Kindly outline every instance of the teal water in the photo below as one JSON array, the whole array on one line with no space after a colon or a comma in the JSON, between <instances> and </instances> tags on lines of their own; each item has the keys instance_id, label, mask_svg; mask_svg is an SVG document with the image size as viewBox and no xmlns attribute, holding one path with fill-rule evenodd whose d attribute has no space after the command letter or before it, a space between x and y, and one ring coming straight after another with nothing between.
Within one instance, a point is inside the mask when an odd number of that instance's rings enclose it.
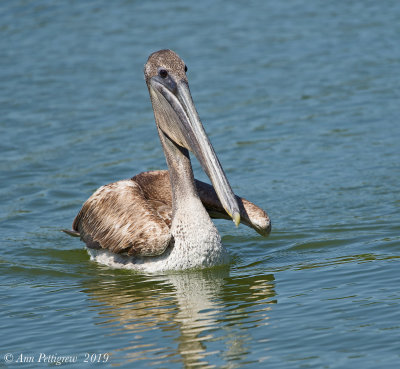
<instances>
[{"instance_id":1,"label":"teal water","mask_svg":"<svg viewBox=\"0 0 400 369\"><path fill-rule=\"evenodd\" d=\"M0 366L32 368L50 366L41 355L69 356L76 361L62 367L185 368L398 368L400 360L400 200L399 191L400 169L400 74L400 3L396 1L260 1L239 2L31 1L0 2L0 179ZM162 48L172 48L186 61L191 89L197 109L235 192L267 210L272 220L272 235L265 239L243 226L236 229L231 222L217 222L223 241L234 259L227 267L154 276L113 269L90 262L82 243L58 231L69 226L83 202L101 185L165 165L142 72L149 53ZM195 161L196 178L207 179Z\"/></svg>"}]
</instances>

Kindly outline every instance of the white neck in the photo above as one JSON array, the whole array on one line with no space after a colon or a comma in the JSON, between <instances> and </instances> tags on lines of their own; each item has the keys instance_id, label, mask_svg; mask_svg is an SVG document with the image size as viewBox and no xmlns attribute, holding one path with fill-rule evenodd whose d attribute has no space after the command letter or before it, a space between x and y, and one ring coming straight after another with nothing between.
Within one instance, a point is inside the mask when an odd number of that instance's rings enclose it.
<instances>
[{"instance_id":1,"label":"white neck","mask_svg":"<svg viewBox=\"0 0 400 369\"><path fill-rule=\"evenodd\" d=\"M184 269L216 265L226 262L227 254L222 246L219 233L209 216L200 199L196 189L189 154L187 150L172 143L159 129L159 133L169 169L170 181L172 189L172 193L173 217L171 227L171 232L173 236L173 243L170 248L164 255L154 258L154 263L160 261L160 267L163 269Z\"/></svg>"}]
</instances>

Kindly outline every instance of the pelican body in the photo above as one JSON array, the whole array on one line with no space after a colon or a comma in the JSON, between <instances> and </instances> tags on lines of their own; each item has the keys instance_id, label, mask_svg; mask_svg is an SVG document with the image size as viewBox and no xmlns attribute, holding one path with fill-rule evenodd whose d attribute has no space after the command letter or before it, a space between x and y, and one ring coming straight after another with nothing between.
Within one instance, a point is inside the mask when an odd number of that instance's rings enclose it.
<instances>
[{"instance_id":1,"label":"pelican body","mask_svg":"<svg viewBox=\"0 0 400 369\"><path fill-rule=\"evenodd\" d=\"M86 243L88 249L94 259L102 261L105 255L112 256L115 263L146 271L177 270L181 269L207 267L227 262L228 255L221 242L220 236L210 217L215 218L232 219L237 226L240 221L264 236L269 234L271 225L268 215L260 208L248 201L234 194L213 148L206 134L191 97L186 73L187 67L180 57L171 50L161 50L150 55L144 69L144 73L152 104L159 137L165 154L168 170L164 170L141 173L130 179L123 180L100 187L84 204L73 222L72 231L66 231L69 235L78 236ZM195 155L213 186L194 179L190 158L189 151Z\"/></svg>"}]
</instances>

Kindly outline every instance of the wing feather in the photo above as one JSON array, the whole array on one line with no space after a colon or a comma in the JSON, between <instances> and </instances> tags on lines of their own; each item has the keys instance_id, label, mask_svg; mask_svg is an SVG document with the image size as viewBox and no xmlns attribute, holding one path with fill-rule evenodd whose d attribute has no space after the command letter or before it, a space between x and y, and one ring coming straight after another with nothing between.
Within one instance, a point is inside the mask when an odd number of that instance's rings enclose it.
<instances>
[{"instance_id":1,"label":"wing feather","mask_svg":"<svg viewBox=\"0 0 400 369\"><path fill-rule=\"evenodd\" d=\"M80 233L81 238L90 248L103 248L115 253L128 253L128 255L153 256L162 254L170 243L171 236L168 224L158 213L154 206L145 196L140 186L134 180L124 180L100 187L84 204L73 223L73 230Z\"/></svg>"},{"instance_id":2,"label":"wing feather","mask_svg":"<svg viewBox=\"0 0 400 369\"><path fill-rule=\"evenodd\" d=\"M170 216L172 207L172 195L168 170L161 170L159 171L143 172L132 178L142 187L147 198L160 201L166 204ZM270 232L271 228L271 223L268 214L258 206L242 197L236 196L239 206L241 218L241 222L245 225L253 229L263 236L267 236ZM209 184L195 179L195 184L200 198L204 206L208 212L211 218L215 218L231 220L230 216L225 211L213 187Z\"/></svg>"},{"instance_id":3,"label":"wing feather","mask_svg":"<svg viewBox=\"0 0 400 369\"><path fill-rule=\"evenodd\" d=\"M162 254L171 242L172 237L170 230L172 215L172 196L168 170L141 173L129 180L120 181L100 187L84 204L73 223L73 231L66 232L70 234L79 235L89 248L99 249L103 248L115 253L128 253L128 255L153 256ZM237 196L242 223L264 236L268 235L271 229L271 222L266 212L248 200ZM201 201L212 218L230 219L219 200L214 188L210 185L201 181L195 180L195 184Z\"/></svg>"},{"instance_id":4,"label":"wing feather","mask_svg":"<svg viewBox=\"0 0 400 369\"><path fill-rule=\"evenodd\" d=\"M253 203L244 198L235 195L238 202L241 219L241 223L253 229L261 235L266 236L271 232L271 223L268 214L262 209ZM227 214L220 201L214 189L211 185L201 181L195 180L196 187L202 202L209 214L211 218L231 220L231 217Z\"/></svg>"}]
</instances>

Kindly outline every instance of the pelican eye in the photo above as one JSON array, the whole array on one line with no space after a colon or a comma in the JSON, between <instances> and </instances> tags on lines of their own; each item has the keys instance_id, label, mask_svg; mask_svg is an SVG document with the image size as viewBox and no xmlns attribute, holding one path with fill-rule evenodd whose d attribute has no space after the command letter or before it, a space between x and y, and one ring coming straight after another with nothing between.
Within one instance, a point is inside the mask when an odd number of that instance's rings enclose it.
<instances>
[{"instance_id":1,"label":"pelican eye","mask_svg":"<svg viewBox=\"0 0 400 369\"><path fill-rule=\"evenodd\" d=\"M164 79L168 77L168 73L167 70L163 69L160 69L159 72L159 76Z\"/></svg>"},{"instance_id":2,"label":"pelican eye","mask_svg":"<svg viewBox=\"0 0 400 369\"><path fill-rule=\"evenodd\" d=\"M185 74L188 70L187 66L185 64L185 69L184 67L185 72Z\"/></svg>"}]
</instances>

